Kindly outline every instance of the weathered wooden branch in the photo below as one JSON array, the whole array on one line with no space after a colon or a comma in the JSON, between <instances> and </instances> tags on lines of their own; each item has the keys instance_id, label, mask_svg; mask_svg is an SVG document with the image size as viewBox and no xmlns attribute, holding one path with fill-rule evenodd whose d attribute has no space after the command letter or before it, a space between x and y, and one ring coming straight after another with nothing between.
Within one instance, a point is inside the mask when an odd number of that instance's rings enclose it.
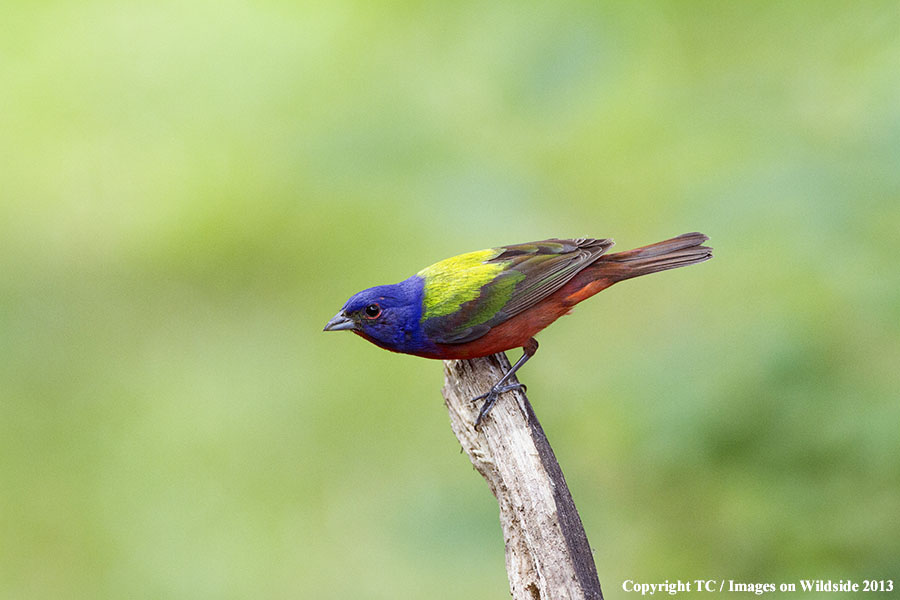
<instances>
[{"instance_id":1,"label":"weathered wooden branch","mask_svg":"<svg viewBox=\"0 0 900 600\"><path fill-rule=\"evenodd\" d=\"M445 384L443 392L453 431L474 466L485 479L498 501L506 549L506 563L512 597L518 600L602 600L602 594L590 547L580 519L559 465L525 394L517 390L503 394L477 431L473 426L480 406L470 400L484 392L511 367L504 353L493 356L471 360L445 361Z\"/></svg>"}]
</instances>

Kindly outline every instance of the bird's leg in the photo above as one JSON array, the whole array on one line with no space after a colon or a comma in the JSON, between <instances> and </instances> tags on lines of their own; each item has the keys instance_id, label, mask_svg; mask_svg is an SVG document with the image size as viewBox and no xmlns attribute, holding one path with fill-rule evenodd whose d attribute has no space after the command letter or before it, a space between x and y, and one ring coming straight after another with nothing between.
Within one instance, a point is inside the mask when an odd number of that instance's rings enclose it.
<instances>
[{"instance_id":1,"label":"bird's leg","mask_svg":"<svg viewBox=\"0 0 900 600\"><path fill-rule=\"evenodd\" d=\"M530 338L523 348L523 354L519 359L505 375L491 387L489 391L473 399L473 402L483 399L485 400L478 415L474 426L477 429L481 422L491 409L498 398L499 394L516 389L521 389L525 386L519 383L507 385L507 381L514 375L516 371L528 361L536 352L538 348L538 343L534 338Z\"/></svg>"}]
</instances>

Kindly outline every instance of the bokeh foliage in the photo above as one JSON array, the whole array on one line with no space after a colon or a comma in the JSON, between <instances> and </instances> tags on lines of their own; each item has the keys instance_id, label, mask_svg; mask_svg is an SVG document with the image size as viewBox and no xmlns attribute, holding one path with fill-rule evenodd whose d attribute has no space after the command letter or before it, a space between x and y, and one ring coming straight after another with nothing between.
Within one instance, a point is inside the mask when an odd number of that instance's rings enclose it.
<instances>
[{"instance_id":1,"label":"bokeh foliage","mask_svg":"<svg viewBox=\"0 0 900 600\"><path fill-rule=\"evenodd\" d=\"M573 488L608 596L615 596L623 579L729 578L752 581L899 576L900 534L900 16L895 3L555 2L91 2L5 2L0 11L0 598L498 598L507 595L502 543L493 500L452 437L440 397L441 363L386 353L349 335L319 332L351 292L398 280L439 259L473 249L556 236L612 236L623 250L695 229L709 234L717 256L711 263L622 284L586 304L540 336L541 350L521 375Z\"/></svg>"}]
</instances>

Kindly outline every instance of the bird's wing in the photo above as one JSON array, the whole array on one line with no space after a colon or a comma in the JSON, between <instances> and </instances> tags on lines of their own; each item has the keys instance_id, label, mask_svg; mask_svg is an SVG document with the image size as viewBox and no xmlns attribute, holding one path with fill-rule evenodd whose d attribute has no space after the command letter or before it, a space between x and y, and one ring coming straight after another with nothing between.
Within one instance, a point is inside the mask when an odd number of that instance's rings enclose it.
<instances>
[{"instance_id":1,"label":"bird's wing","mask_svg":"<svg viewBox=\"0 0 900 600\"><path fill-rule=\"evenodd\" d=\"M552 239L543 241L508 246L462 255L436 264L419 273L425 280L425 305L422 323L427 336L436 343L455 344L469 342L485 334L493 327L532 307L562 287L580 271L598 259L614 243L607 239L577 239L567 240Z\"/></svg>"}]
</instances>

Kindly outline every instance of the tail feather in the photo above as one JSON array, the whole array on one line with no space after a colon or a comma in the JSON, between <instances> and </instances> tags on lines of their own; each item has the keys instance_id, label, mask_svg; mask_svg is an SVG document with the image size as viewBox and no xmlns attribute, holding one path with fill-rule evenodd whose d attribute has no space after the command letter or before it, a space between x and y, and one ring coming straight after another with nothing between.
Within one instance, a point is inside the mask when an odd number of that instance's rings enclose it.
<instances>
[{"instance_id":1,"label":"tail feather","mask_svg":"<svg viewBox=\"0 0 900 600\"><path fill-rule=\"evenodd\" d=\"M709 239L705 234L696 232L683 234L671 239L631 250L605 255L595 263L596 267L614 276L614 280L618 281L657 272L703 262L712 258L712 249L701 244Z\"/></svg>"}]
</instances>

